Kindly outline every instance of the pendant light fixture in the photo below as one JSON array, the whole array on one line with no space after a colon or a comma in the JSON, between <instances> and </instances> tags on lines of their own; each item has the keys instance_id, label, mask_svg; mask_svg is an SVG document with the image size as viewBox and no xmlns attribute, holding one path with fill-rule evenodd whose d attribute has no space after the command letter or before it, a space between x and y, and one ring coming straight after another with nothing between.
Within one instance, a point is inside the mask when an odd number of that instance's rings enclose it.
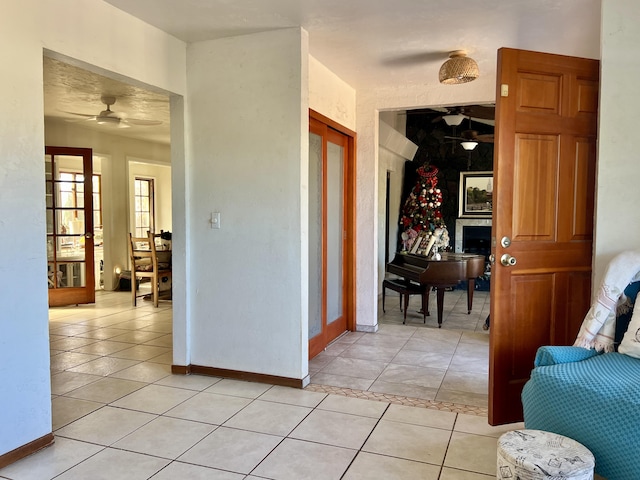
<instances>
[{"instance_id":1,"label":"pendant light fixture","mask_svg":"<svg viewBox=\"0 0 640 480\"><path fill-rule=\"evenodd\" d=\"M479 75L479 69L477 63L472 58L468 57L464 50L457 50L449 53L449 59L441 67L439 73L439 82L445 84L460 84L469 82L475 80Z\"/></svg>"}]
</instances>

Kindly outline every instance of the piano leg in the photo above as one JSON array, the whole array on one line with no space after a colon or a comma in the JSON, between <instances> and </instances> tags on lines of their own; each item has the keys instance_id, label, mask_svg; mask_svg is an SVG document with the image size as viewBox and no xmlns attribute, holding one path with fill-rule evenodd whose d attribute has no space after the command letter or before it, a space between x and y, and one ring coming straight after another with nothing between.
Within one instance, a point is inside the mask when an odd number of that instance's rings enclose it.
<instances>
[{"instance_id":1,"label":"piano leg","mask_svg":"<svg viewBox=\"0 0 640 480\"><path fill-rule=\"evenodd\" d=\"M444 295L446 288L447 287L438 287L436 288L437 292L437 312L438 328L441 328L443 316Z\"/></svg>"},{"instance_id":2,"label":"piano leg","mask_svg":"<svg viewBox=\"0 0 640 480\"><path fill-rule=\"evenodd\" d=\"M475 289L475 278L470 278L468 279L467 288L467 297L468 309L468 313L469 315L472 309L473 298L473 294Z\"/></svg>"}]
</instances>

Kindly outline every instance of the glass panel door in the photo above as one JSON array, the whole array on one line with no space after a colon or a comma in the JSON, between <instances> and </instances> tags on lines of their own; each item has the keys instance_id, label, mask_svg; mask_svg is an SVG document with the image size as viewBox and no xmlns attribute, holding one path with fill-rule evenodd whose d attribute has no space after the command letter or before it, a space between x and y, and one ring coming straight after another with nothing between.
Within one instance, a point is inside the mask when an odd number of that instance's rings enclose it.
<instances>
[{"instance_id":1,"label":"glass panel door","mask_svg":"<svg viewBox=\"0 0 640 480\"><path fill-rule=\"evenodd\" d=\"M49 291L49 305L54 306L85 303L92 303L95 299L93 252L93 229L92 156L91 149L85 149L58 147L45 147L46 236L47 246L47 279Z\"/></svg>"},{"instance_id":2,"label":"glass panel door","mask_svg":"<svg viewBox=\"0 0 640 480\"><path fill-rule=\"evenodd\" d=\"M343 189L344 183L344 148L328 140L327 144L326 201L327 218L326 229L326 252L327 317L328 324L340 319L344 315L343 306L343 278L344 206L344 193Z\"/></svg>"},{"instance_id":3,"label":"glass panel door","mask_svg":"<svg viewBox=\"0 0 640 480\"><path fill-rule=\"evenodd\" d=\"M322 136L310 132L309 143L309 340L322 333L322 306L323 302L322 287L322 227L323 223L322 210L322 186L323 182L322 173L323 158L322 143Z\"/></svg>"},{"instance_id":4,"label":"glass panel door","mask_svg":"<svg viewBox=\"0 0 640 480\"><path fill-rule=\"evenodd\" d=\"M347 327L345 273L347 269L345 249L347 234L345 229L346 179L349 137L312 118L310 122L309 151L309 346L310 359L325 348L327 344L346 331Z\"/></svg>"}]
</instances>

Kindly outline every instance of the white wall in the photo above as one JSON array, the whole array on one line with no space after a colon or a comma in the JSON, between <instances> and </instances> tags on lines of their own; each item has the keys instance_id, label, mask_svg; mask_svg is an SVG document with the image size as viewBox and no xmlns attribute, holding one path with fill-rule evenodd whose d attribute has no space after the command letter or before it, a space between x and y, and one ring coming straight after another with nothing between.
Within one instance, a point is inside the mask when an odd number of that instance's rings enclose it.
<instances>
[{"instance_id":1,"label":"white wall","mask_svg":"<svg viewBox=\"0 0 640 480\"><path fill-rule=\"evenodd\" d=\"M337 122L341 125L353 131L356 129L356 94L355 90L312 56L309 56L309 104L310 108Z\"/></svg>"},{"instance_id":2,"label":"white wall","mask_svg":"<svg viewBox=\"0 0 640 480\"><path fill-rule=\"evenodd\" d=\"M640 44L640 30L636 27L640 16L640 4L635 0L607 0L602 2L602 50L599 119L598 165L597 184L594 292L598 288L608 263L615 254L628 249L640 250L640 164L635 149L638 135L637 122L640 110L637 81L640 74L640 58L634 49Z\"/></svg>"},{"instance_id":3,"label":"white wall","mask_svg":"<svg viewBox=\"0 0 640 480\"><path fill-rule=\"evenodd\" d=\"M294 28L197 43L188 47L189 107L193 131L187 147L191 154L189 196L195 200L190 210L191 286L189 290L191 309L191 364L302 379L307 378L307 309L308 260L307 245L308 122L307 35L303 30ZM210 229L211 212L221 212L221 229Z\"/></svg>"},{"instance_id":4,"label":"white wall","mask_svg":"<svg viewBox=\"0 0 640 480\"><path fill-rule=\"evenodd\" d=\"M46 268L45 216L43 159L45 140L44 133L42 56L43 47L179 94L185 93L185 47L183 43L149 26L98 0L3 0L0 18L0 60L6 67L0 77L0 139L0 286L0 383L2 387L0 398L0 456L51 432L51 396L49 362ZM114 54L127 51L127 55Z\"/></svg>"}]
</instances>

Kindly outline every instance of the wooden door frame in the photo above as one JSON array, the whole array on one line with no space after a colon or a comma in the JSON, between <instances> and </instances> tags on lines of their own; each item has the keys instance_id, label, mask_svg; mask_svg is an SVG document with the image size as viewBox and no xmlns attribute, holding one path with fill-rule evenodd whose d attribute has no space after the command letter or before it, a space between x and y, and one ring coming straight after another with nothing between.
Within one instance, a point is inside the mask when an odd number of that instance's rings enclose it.
<instances>
[{"instance_id":1,"label":"wooden door frame","mask_svg":"<svg viewBox=\"0 0 640 480\"><path fill-rule=\"evenodd\" d=\"M49 303L49 307L62 306L79 303L95 303L95 278L93 238L94 229L93 222L93 188L92 184L93 174L93 150L90 148L45 146L45 156L50 155L53 157L66 155L71 156L82 157L83 161L84 189L84 204L83 211L85 212L85 247L87 240L91 242L92 248L85 249L85 286L60 289L55 289L56 291L52 300L50 288L48 293ZM84 295L84 301L77 302L78 295L81 290ZM90 233L90 239L86 237L86 233ZM55 196L55 181L53 192ZM57 245L53 245L55 250Z\"/></svg>"},{"instance_id":2,"label":"wooden door frame","mask_svg":"<svg viewBox=\"0 0 640 480\"><path fill-rule=\"evenodd\" d=\"M356 133L314 110L309 109L309 118L315 120L340 133L347 137L347 161L344 171L345 175L344 184L345 188L344 195L345 206L344 211L344 228L346 233L344 267L344 295L346 322L346 331L354 331L356 324L356 198ZM318 353L309 348L309 358L313 358Z\"/></svg>"}]
</instances>

